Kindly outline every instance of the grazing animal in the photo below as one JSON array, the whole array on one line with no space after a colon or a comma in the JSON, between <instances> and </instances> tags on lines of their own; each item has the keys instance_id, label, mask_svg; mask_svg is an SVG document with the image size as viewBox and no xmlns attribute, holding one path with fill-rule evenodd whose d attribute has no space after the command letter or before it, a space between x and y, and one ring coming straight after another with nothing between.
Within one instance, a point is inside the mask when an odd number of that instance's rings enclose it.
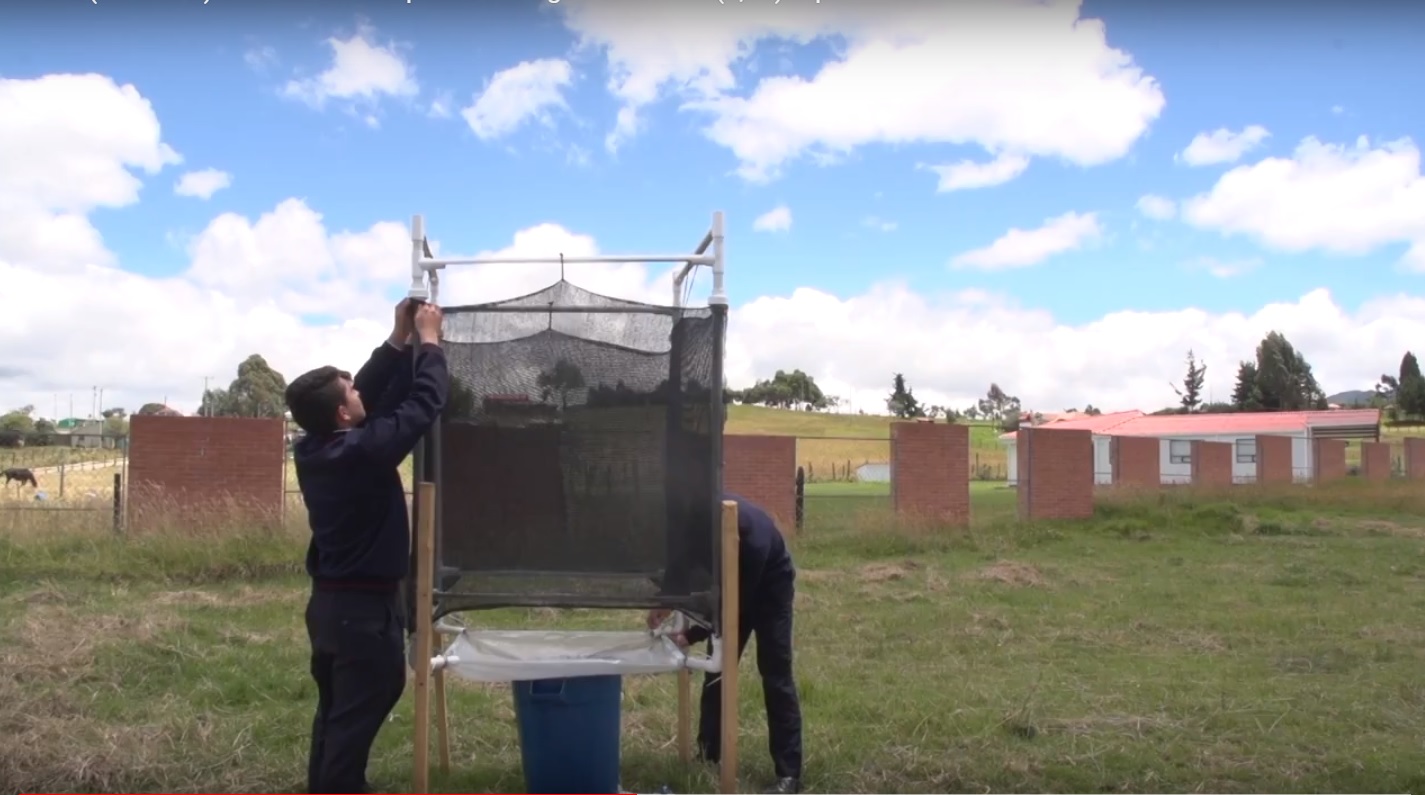
<instances>
[{"instance_id":1,"label":"grazing animal","mask_svg":"<svg viewBox=\"0 0 1425 795\"><path fill-rule=\"evenodd\" d=\"M13 481L18 481L22 487L27 483L33 487L38 488L38 483L36 477L29 468L9 468L0 473L0 477L3 477L7 486Z\"/></svg>"}]
</instances>

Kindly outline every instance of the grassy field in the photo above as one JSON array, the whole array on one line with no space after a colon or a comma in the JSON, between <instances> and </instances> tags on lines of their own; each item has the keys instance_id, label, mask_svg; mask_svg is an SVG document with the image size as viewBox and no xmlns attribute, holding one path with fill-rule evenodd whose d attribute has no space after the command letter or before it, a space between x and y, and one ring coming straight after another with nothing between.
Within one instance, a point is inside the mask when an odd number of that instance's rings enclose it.
<instances>
[{"instance_id":1,"label":"grassy field","mask_svg":"<svg viewBox=\"0 0 1425 795\"><path fill-rule=\"evenodd\" d=\"M74 464L93 461L106 461L123 456L123 451L113 449L49 446L45 447L0 448L0 470L16 467L34 468L49 468L67 464Z\"/></svg>"},{"instance_id":2,"label":"grassy field","mask_svg":"<svg viewBox=\"0 0 1425 795\"><path fill-rule=\"evenodd\" d=\"M889 426L892 420L888 417L789 411L757 406L734 405L729 407L725 432L731 434L755 434L798 436L798 464L807 468L809 478L816 480L845 480L847 468L853 470L861 464L890 461ZM970 461L973 472L983 472L997 479L1005 478L1005 449L997 442L998 430L985 423L968 423L970 427Z\"/></svg>"},{"instance_id":3,"label":"grassy field","mask_svg":"<svg viewBox=\"0 0 1425 795\"><path fill-rule=\"evenodd\" d=\"M1182 489L1151 499L1102 498L1095 521L1025 526L1012 520L1014 491L977 484L974 524L967 530L897 526L869 486L830 484L812 489L806 534L794 542L799 568L797 667L806 721L807 785L814 792L1420 792L1425 786L1418 743L1425 732L1425 633L1417 619L1425 599L1425 496L1409 485L1348 483L1328 489L1232 490L1231 499ZM290 529L257 533L229 527L191 527L180 533L119 539L103 533L14 532L0 538L0 795L21 791L190 792L300 791L313 696L306 660L301 518ZM436 792L519 791L517 734L507 686L451 685L454 774L434 779ZM626 679L623 781L633 791L711 791L713 779L676 763L674 677ZM375 787L406 792L410 783L411 716L408 696L382 733L372 761ZM509 610L467 615L480 626L629 628L641 625L637 614ZM754 792L770 780L759 687L751 657L744 662L744 786Z\"/></svg>"},{"instance_id":4,"label":"grassy field","mask_svg":"<svg viewBox=\"0 0 1425 795\"><path fill-rule=\"evenodd\" d=\"M120 454L108 450L108 457L90 456L78 461L32 469L38 483L38 489L17 482L6 485L0 480L0 529L7 524L6 513L19 510L76 509L111 501L114 487L114 475L125 473L125 461ZM43 503L36 500L37 491L45 496Z\"/></svg>"}]
</instances>

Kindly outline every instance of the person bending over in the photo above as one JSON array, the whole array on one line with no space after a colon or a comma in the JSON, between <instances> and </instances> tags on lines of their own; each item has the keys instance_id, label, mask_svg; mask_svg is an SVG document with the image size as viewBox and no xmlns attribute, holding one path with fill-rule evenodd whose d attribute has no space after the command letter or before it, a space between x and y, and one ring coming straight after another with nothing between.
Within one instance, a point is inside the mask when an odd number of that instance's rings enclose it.
<instances>
[{"instance_id":1,"label":"person bending over","mask_svg":"<svg viewBox=\"0 0 1425 795\"><path fill-rule=\"evenodd\" d=\"M740 598L738 651L739 659L754 632L757 638L756 661L763 685L770 751L777 781L770 793L795 793L801 790L803 753L802 744L802 719L793 670L792 640L795 567L782 536L771 516L764 509L737 495L725 494L724 498L738 504ZM721 676L708 673L701 694L698 745L701 757L708 762L719 762ZM706 640L710 635L705 627L695 626L676 642L684 646ZM668 618L669 610L653 610L648 614L647 623L652 630Z\"/></svg>"},{"instance_id":2,"label":"person bending over","mask_svg":"<svg viewBox=\"0 0 1425 795\"><path fill-rule=\"evenodd\" d=\"M405 688L404 617L398 587L408 570L411 540L406 498L398 468L440 414L449 394L449 372L439 340L442 314L433 304L400 302L392 334L354 376L329 365L300 375L286 388L285 399L292 418L307 434L293 446L297 480L307 508L312 535L305 562L313 587L304 616L311 646L311 674L318 689L308 768L309 793L369 793L365 770L373 740ZM413 350L408 342L413 329L419 341Z\"/></svg>"}]
</instances>

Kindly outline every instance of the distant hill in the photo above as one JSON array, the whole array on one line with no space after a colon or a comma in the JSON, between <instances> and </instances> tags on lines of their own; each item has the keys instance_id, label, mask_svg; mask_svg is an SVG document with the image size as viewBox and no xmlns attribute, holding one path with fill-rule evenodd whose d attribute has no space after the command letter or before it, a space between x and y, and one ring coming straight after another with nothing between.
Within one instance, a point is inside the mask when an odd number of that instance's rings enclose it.
<instances>
[{"instance_id":1,"label":"distant hill","mask_svg":"<svg viewBox=\"0 0 1425 795\"><path fill-rule=\"evenodd\" d=\"M1375 394L1371 391L1365 390L1348 390L1326 397L1328 403L1344 406L1352 406L1356 405L1367 406Z\"/></svg>"}]
</instances>

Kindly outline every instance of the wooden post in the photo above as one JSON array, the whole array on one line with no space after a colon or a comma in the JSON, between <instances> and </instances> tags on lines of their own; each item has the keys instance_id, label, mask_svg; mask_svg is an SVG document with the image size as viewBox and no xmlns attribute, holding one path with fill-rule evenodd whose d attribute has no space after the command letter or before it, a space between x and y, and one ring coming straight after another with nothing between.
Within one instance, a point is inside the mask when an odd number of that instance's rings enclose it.
<instances>
[{"instance_id":1,"label":"wooden post","mask_svg":"<svg viewBox=\"0 0 1425 795\"><path fill-rule=\"evenodd\" d=\"M738 512L736 502L724 501L722 505L721 545L721 625L722 645L721 649L720 760L719 768L721 793L729 794L738 792L738 739L739 733L738 710L739 699L738 674L740 629L739 578L738 564L739 558Z\"/></svg>"},{"instance_id":2,"label":"wooden post","mask_svg":"<svg viewBox=\"0 0 1425 795\"><path fill-rule=\"evenodd\" d=\"M680 668L677 677L677 744L680 761L685 765L690 763L692 759L691 724L692 705L691 684L691 672L686 668Z\"/></svg>"},{"instance_id":3,"label":"wooden post","mask_svg":"<svg viewBox=\"0 0 1425 795\"><path fill-rule=\"evenodd\" d=\"M417 485L418 506L415 543L416 561L416 579L414 613L415 628L414 673L414 792L429 793L429 774L430 682L434 627L432 618L434 549L435 483L426 481Z\"/></svg>"}]
</instances>

